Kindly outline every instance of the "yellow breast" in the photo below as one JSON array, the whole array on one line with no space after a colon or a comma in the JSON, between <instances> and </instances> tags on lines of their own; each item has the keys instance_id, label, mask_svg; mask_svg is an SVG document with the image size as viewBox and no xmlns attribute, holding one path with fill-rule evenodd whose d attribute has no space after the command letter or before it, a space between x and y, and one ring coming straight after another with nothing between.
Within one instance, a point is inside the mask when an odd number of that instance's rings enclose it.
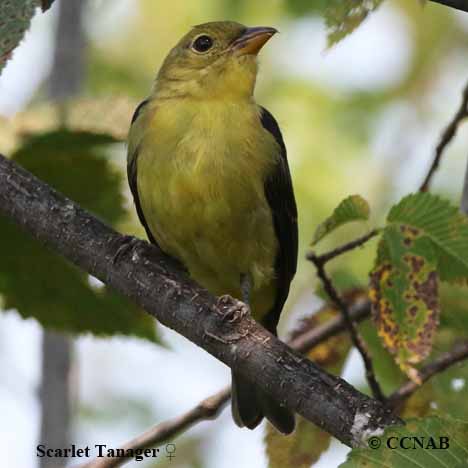
<instances>
[{"instance_id":1,"label":"yellow breast","mask_svg":"<svg viewBox=\"0 0 468 468\"><path fill-rule=\"evenodd\" d=\"M161 248L184 263L195 280L215 294L230 294L240 298L240 274L249 274L253 282L253 307L258 308L256 316L264 314L274 301L274 263L278 246L274 231L271 212L264 193L264 181L280 153L275 140L261 125L256 104L249 101L239 103L213 102L205 103L182 100L169 100L159 105L149 117L149 125L139 149L138 160L138 191L145 218Z\"/></svg>"}]
</instances>

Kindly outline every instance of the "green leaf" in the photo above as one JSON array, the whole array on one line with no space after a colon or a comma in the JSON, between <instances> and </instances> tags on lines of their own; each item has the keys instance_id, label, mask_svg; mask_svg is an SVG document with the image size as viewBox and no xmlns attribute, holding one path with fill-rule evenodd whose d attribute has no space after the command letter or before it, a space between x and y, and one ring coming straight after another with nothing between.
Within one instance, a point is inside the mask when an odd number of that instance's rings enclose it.
<instances>
[{"instance_id":1,"label":"green leaf","mask_svg":"<svg viewBox=\"0 0 468 468\"><path fill-rule=\"evenodd\" d=\"M22 147L11 156L13 160L87 210L99 216L109 223L113 224L123 219L125 212L122 192L123 176L111 165L109 149L111 145L118 142L113 136L83 131L77 131L59 130L31 136L24 140Z\"/></svg>"},{"instance_id":2,"label":"green leaf","mask_svg":"<svg viewBox=\"0 0 468 468\"><path fill-rule=\"evenodd\" d=\"M426 236L431 239L436 249L438 260L438 270L441 280L452 282L468 282L468 217L460 212L458 208L453 206L449 202L429 193L419 193L406 196L395 206L391 210L388 216L388 223L392 224L408 226L405 235L406 242L411 242L412 238L418 236Z\"/></svg>"},{"instance_id":3,"label":"green leaf","mask_svg":"<svg viewBox=\"0 0 468 468\"><path fill-rule=\"evenodd\" d=\"M360 26L362 22L366 19L368 15L379 7L383 0L330 0L324 13L326 25L328 29L328 45L331 46L341 40Z\"/></svg>"},{"instance_id":4,"label":"green leaf","mask_svg":"<svg viewBox=\"0 0 468 468\"><path fill-rule=\"evenodd\" d=\"M413 468L438 468L442 467L461 468L468 466L468 423L446 417L432 416L427 418L409 420L405 426L387 428L384 434L375 438L371 437L367 442L370 447L377 446L380 442L380 448L355 448L349 454L346 461L339 468L380 468L384 467ZM412 447L407 450L400 447L400 443L405 447ZM387 444L396 449L389 448Z\"/></svg>"},{"instance_id":5,"label":"green leaf","mask_svg":"<svg viewBox=\"0 0 468 468\"><path fill-rule=\"evenodd\" d=\"M312 245L315 245L322 239L337 228L347 223L360 220L369 220L370 210L368 202L362 197L359 195L351 195L345 199L339 204L330 217L317 227L313 238Z\"/></svg>"},{"instance_id":6,"label":"green leaf","mask_svg":"<svg viewBox=\"0 0 468 468\"><path fill-rule=\"evenodd\" d=\"M292 13L299 16L307 14L319 14L324 17L325 23L327 27L328 37L328 45L331 46L341 40L356 29L366 19L368 15L379 7L383 0L288 0L287 4Z\"/></svg>"},{"instance_id":7,"label":"green leaf","mask_svg":"<svg viewBox=\"0 0 468 468\"><path fill-rule=\"evenodd\" d=\"M296 428L293 434L286 437L280 433L268 423L265 439L266 449L269 461L269 468L309 468L329 446L331 436L312 423L299 416L296 416ZM337 375L340 373L351 346L348 336L345 333L335 336L313 348L306 356L322 368ZM339 312L329 307L325 307L315 314L300 322L298 327L292 334L292 338L324 323Z\"/></svg>"},{"instance_id":8,"label":"green leaf","mask_svg":"<svg viewBox=\"0 0 468 468\"><path fill-rule=\"evenodd\" d=\"M8 59L11 58L13 50L18 46L29 27L31 20L35 13L36 0L10 0L10 1L0 1L0 74Z\"/></svg>"},{"instance_id":9,"label":"green leaf","mask_svg":"<svg viewBox=\"0 0 468 468\"><path fill-rule=\"evenodd\" d=\"M2 236L0 247L0 292L3 296L5 309L15 309L24 318L34 317L45 327L67 332L78 333L92 332L97 335L111 335L115 334L132 335L158 342L154 319L140 311L129 301L105 287L92 286L87 275L54 253L50 252L6 219L0 217L0 229ZM112 137L84 132L71 132L64 130L28 138L21 149L12 156L15 161L87 209L111 224L121 221L125 215L122 187L123 177L111 163L107 154L109 145L115 141Z\"/></svg>"},{"instance_id":10,"label":"green leaf","mask_svg":"<svg viewBox=\"0 0 468 468\"><path fill-rule=\"evenodd\" d=\"M385 229L382 241L387 249L380 249L379 260L371 275L371 286L370 295L374 320L379 334L385 346L395 357L397 364L411 379L418 381L419 377L413 366L427 357L431 351L433 338L438 324L439 311L438 290L438 277L436 269L436 257L430 240L426 237L414 237L410 243L405 243L405 231L395 226L389 226Z\"/></svg>"}]
</instances>

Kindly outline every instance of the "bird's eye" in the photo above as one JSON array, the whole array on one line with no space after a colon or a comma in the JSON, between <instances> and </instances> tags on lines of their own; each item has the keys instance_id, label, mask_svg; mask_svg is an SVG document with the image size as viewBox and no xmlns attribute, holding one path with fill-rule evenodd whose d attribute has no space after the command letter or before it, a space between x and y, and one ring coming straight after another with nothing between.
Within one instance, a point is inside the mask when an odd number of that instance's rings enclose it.
<instances>
[{"instance_id":1,"label":"bird's eye","mask_svg":"<svg viewBox=\"0 0 468 468\"><path fill-rule=\"evenodd\" d=\"M204 53L211 49L213 45L213 40L210 36L206 35L201 35L193 42L192 47L196 52L200 53Z\"/></svg>"}]
</instances>

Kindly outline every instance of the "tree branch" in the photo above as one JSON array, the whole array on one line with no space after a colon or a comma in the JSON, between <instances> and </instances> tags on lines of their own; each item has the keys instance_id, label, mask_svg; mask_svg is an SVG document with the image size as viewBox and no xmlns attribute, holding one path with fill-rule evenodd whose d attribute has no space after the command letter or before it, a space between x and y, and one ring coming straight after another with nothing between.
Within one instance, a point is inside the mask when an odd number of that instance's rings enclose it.
<instances>
[{"instance_id":1,"label":"tree branch","mask_svg":"<svg viewBox=\"0 0 468 468\"><path fill-rule=\"evenodd\" d=\"M435 156L432 164L419 190L419 191L424 192L428 190L434 174L439 166L442 155L445 149L455 136L460 124L468 115L468 82L463 90L462 101L458 110L447 127L444 130L435 151ZM466 5L468 2L457 2L460 3L464 3L466 8L468 8Z\"/></svg>"},{"instance_id":2,"label":"tree branch","mask_svg":"<svg viewBox=\"0 0 468 468\"><path fill-rule=\"evenodd\" d=\"M341 313L326 322L302 333L288 343L290 347L302 353L306 353L320 343L337 334L347 329L347 323L345 318ZM355 324L369 317L371 312L370 303L368 300L359 300L359 301L349 306L349 317Z\"/></svg>"},{"instance_id":3,"label":"tree branch","mask_svg":"<svg viewBox=\"0 0 468 468\"><path fill-rule=\"evenodd\" d=\"M308 254L307 258L314 263L317 273L323 284L325 291L341 312L350 334L351 340L361 355L363 360L366 371L366 377L374 397L383 402L385 398L378 382L376 378L371 357L366 346L357 329L356 325L351 318L347 305L337 292L331 280L328 276L325 270L325 262L328 256L317 256L312 252Z\"/></svg>"},{"instance_id":4,"label":"tree branch","mask_svg":"<svg viewBox=\"0 0 468 468\"><path fill-rule=\"evenodd\" d=\"M402 423L379 402L361 393L341 379L327 373L280 341L250 317L228 321L234 308L243 309L245 305L227 296L217 299L193 282L175 261L166 256L156 247L145 242L119 234L9 160L0 155L0 212L14 220L37 239L81 268L130 298L165 325L175 330L220 360L292 410L298 413L349 446L357 446L374 431L392 424ZM367 424L354 426L355 418L365 412Z\"/></svg>"},{"instance_id":5,"label":"tree branch","mask_svg":"<svg viewBox=\"0 0 468 468\"><path fill-rule=\"evenodd\" d=\"M445 370L449 367L463 360L468 359L468 340L455 345L452 350L442 354L432 362L422 367L419 372L422 383L424 383L437 374ZM410 380L409 380L397 390L390 395L387 401L390 407L395 408L405 399L412 395L417 390L422 386Z\"/></svg>"},{"instance_id":6,"label":"tree branch","mask_svg":"<svg viewBox=\"0 0 468 468\"><path fill-rule=\"evenodd\" d=\"M467 12L468 12L468 1L466 0L430 0L430 1L462 11Z\"/></svg>"}]
</instances>

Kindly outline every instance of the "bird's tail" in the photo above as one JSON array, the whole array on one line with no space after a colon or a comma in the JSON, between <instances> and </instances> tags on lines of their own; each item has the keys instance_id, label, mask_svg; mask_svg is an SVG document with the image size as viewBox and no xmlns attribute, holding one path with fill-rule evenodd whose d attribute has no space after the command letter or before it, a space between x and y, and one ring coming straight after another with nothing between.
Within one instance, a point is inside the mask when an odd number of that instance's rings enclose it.
<instances>
[{"instance_id":1,"label":"bird's tail","mask_svg":"<svg viewBox=\"0 0 468 468\"><path fill-rule=\"evenodd\" d=\"M249 381L235 372L232 372L232 412L235 423L240 427L246 427L253 430L261 421L265 417L269 420L272 425L279 431L284 434L289 434L294 430L295 424L294 414L267 394L259 389Z\"/></svg>"}]
</instances>

